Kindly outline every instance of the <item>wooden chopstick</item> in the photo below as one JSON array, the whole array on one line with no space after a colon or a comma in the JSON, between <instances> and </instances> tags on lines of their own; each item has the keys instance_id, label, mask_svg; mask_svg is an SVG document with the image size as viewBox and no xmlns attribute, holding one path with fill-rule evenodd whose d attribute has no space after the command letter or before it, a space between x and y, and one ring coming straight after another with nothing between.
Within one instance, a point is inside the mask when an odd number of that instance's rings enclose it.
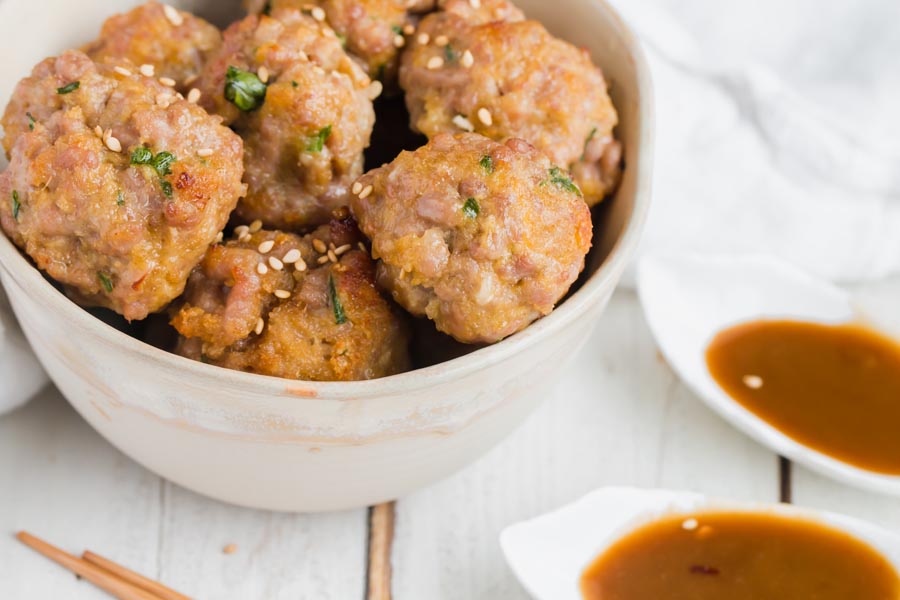
<instances>
[{"instance_id":1,"label":"wooden chopstick","mask_svg":"<svg viewBox=\"0 0 900 600\"><path fill-rule=\"evenodd\" d=\"M132 585L106 570L68 553L24 531L20 531L16 536L21 542L87 580L120 600L161 600L159 596Z\"/></svg>"},{"instance_id":2,"label":"wooden chopstick","mask_svg":"<svg viewBox=\"0 0 900 600\"><path fill-rule=\"evenodd\" d=\"M105 570L117 576L121 579L133 585L154 595L161 600L191 600L189 597L167 587L156 581L150 579L90 551L86 551L81 555L84 560Z\"/></svg>"},{"instance_id":3,"label":"wooden chopstick","mask_svg":"<svg viewBox=\"0 0 900 600\"><path fill-rule=\"evenodd\" d=\"M367 600L392 600L392 582L391 561L392 545L394 534L395 508L394 502L389 502L372 507L370 516Z\"/></svg>"}]
</instances>

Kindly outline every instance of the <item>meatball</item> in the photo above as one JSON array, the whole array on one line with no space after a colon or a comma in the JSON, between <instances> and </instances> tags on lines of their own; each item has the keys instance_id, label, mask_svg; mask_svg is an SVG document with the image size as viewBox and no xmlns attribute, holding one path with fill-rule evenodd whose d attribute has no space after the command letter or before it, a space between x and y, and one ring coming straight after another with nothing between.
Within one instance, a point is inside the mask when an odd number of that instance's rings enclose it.
<instances>
[{"instance_id":1,"label":"meatball","mask_svg":"<svg viewBox=\"0 0 900 600\"><path fill-rule=\"evenodd\" d=\"M542 153L523 140L512 138L503 145L477 134L439 134L417 151L401 153L392 163L367 173L354 184L351 208L363 231L372 241L372 257L379 259L378 280L410 313L430 317L439 329L464 343L495 342L520 330L541 316L549 313L579 275L591 243L592 228L589 210L573 182Z\"/></svg>"},{"instance_id":2,"label":"meatball","mask_svg":"<svg viewBox=\"0 0 900 600\"><path fill-rule=\"evenodd\" d=\"M517 7L507 0L442 0L440 8L447 13L453 14L463 18L470 25L482 24L497 21L520 21L525 19L524 14Z\"/></svg>"},{"instance_id":3,"label":"meatball","mask_svg":"<svg viewBox=\"0 0 900 600\"><path fill-rule=\"evenodd\" d=\"M294 379L322 381L342 381L372 379L398 373L409 369L409 328L400 311L375 288L373 261L359 245L362 238L351 218L341 218L321 227L304 237L276 231L249 232L246 226L237 229L238 238L212 248L190 278L182 305L171 321L181 335L176 352L185 356L227 368Z\"/></svg>"},{"instance_id":4,"label":"meatball","mask_svg":"<svg viewBox=\"0 0 900 600\"><path fill-rule=\"evenodd\" d=\"M176 97L173 91L150 78L115 70L112 66L98 65L81 52L71 51L37 64L31 75L18 84L2 120L11 163L0 179L0 223L8 236L54 279L65 285L71 296L82 304L109 307L133 321L163 308L182 292L189 274L226 223L244 189L241 139L200 107Z\"/></svg>"},{"instance_id":5,"label":"meatball","mask_svg":"<svg viewBox=\"0 0 900 600\"><path fill-rule=\"evenodd\" d=\"M182 92L198 77L207 57L221 46L221 34L215 26L198 17L157 2L151 1L123 14L114 15L105 21L98 38L83 50L97 62L121 63L123 59L139 67L148 64L154 67L154 76L172 79Z\"/></svg>"},{"instance_id":6,"label":"meatball","mask_svg":"<svg viewBox=\"0 0 900 600\"><path fill-rule=\"evenodd\" d=\"M196 85L202 90L200 103L211 112L222 115L244 139L246 181L249 187L246 197L239 203L236 215L245 222L261 219L269 228L297 229L326 223L333 209L346 205L349 185L363 170L363 150L368 146L374 122L373 100L382 84L370 85L370 79L345 52L331 29L296 10L280 10L267 15L251 15L225 30L223 47L211 59Z\"/></svg>"},{"instance_id":7,"label":"meatball","mask_svg":"<svg viewBox=\"0 0 900 600\"><path fill-rule=\"evenodd\" d=\"M303 9L315 17L326 20L342 39L351 55L356 56L372 78L390 82L396 80L398 50L405 45L404 30L411 23L408 11L412 9L418 11L430 9L433 3L416 0L411 3L406 0L251 0L247 4L250 12L262 12L268 7L270 11L285 8Z\"/></svg>"},{"instance_id":8,"label":"meatball","mask_svg":"<svg viewBox=\"0 0 900 600\"><path fill-rule=\"evenodd\" d=\"M430 137L442 132L474 131L499 141L514 137L525 139L547 154L554 163L573 172L589 205L595 204L611 191L618 181L621 149L613 135L617 114L610 100L601 71L592 64L587 52L551 36L540 23L534 21L494 22L474 25L459 15L444 12L428 15L420 24L418 37L430 40L427 44L415 44L403 55L399 78L400 84L405 91L412 127Z\"/></svg>"}]
</instances>

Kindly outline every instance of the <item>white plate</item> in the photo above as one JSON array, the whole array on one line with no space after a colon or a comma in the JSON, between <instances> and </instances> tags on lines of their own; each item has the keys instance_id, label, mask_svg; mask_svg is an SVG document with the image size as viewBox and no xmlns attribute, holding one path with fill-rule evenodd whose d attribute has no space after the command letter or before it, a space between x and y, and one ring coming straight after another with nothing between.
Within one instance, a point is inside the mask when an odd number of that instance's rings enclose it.
<instances>
[{"instance_id":1,"label":"white plate","mask_svg":"<svg viewBox=\"0 0 900 600\"><path fill-rule=\"evenodd\" d=\"M662 352L675 371L707 405L740 430L776 452L819 473L850 485L892 495L900 495L900 477L875 473L845 463L795 441L736 402L717 384L708 371L705 355L708 344L719 331L737 323L764 318L782 318L833 324L849 322L858 319L853 299L846 291L810 276L776 259L762 256L715 257L683 256L644 258L638 266L638 290L649 326Z\"/></svg>"}]
</instances>

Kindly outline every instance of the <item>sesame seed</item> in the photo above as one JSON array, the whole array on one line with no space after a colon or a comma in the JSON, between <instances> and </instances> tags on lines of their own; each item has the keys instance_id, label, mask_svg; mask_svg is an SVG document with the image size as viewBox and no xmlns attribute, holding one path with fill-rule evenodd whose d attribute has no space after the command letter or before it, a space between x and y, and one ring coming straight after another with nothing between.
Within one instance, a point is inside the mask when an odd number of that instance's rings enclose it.
<instances>
[{"instance_id":1,"label":"sesame seed","mask_svg":"<svg viewBox=\"0 0 900 600\"><path fill-rule=\"evenodd\" d=\"M474 9L478 10L481 6L481 1L479 0L469 0L470 6Z\"/></svg>"},{"instance_id":2,"label":"sesame seed","mask_svg":"<svg viewBox=\"0 0 900 600\"><path fill-rule=\"evenodd\" d=\"M328 259L332 262L337 262L337 257L334 251L329 249L327 253L327 255Z\"/></svg>"},{"instance_id":3,"label":"sesame seed","mask_svg":"<svg viewBox=\"0 0 900 600\"><path fill-rule=\"evenodd\" d=\"M262 83L267 83L269 79L269 74L268 69L264 66L260 66L257 72L258 77Z\"/></svg>"},{"instance_id":4,"label":"sesame seed","mask_svg":"<svg viewBox=\"0 0 900 600\"><path fill-rule=\"evenodd\" d=\"M259 335L263 332L265 325L265 323L261 316L258 319L254 330L257 335Z\"/></svg>"},{"instance_id":5,"label":"sesame seed","mask_svg":"<svg viewBox=\"0 0 900 600\"><path fill-rule=\"evenodd\" d=\"M470 132L474 131L474 127L469 119L462 115L457 115L451 120L454 125L463 130Z\"/></svg>"},{"instance_id":6,"label":"sesame seed","mask_svg":"<svg viewBox=\"0 0 900 600\"><path fill-rule=\"evenodd\" d=\"M212 149L208 148L202 148L197 151L197 155L202 158L208 157L213 155L214 151Z\"/></svg>"},{"instance_id":7,"label":"sesame seed","mask_svg":"<svg viewBox=\"0 0 900 600\"><path fill-rule=\"evenodd\" d=\"M184 20L181 14L177 10L170 6L163 4L163 11L165 16L171 23L173 25L177 27L182 25Z\"/></svg>"},{"instance_id":8,"label":"sesame seed","mask_svg":"<svg viewBox=\"0 0 900 600\"><path fill-rule=\"evenodd\" d=\"M441 46L446 46L449 44L449 40L448 36L444 35L440 35L435 37L434 41L436 45Z\"/></svg>"},{"instance_id":9,"label":"sesame seed","mask_svg":"<svg viewBox=\"0 0 900 600\"><path fill-rule=\"evenodd\" d=\"M300 259L299 258L295 264L296 271L303 272L307 270L307 265L305 261L301 258Z\"/></svg>"},{"instance_id":10,"label":"sesame seed","mask_svg":"<svg viewBox=\"0 0 900 600\"><path fill-rule=\"evenodd\" d=\"M304 51L300 50L297 55L299 59L304 61L308 61L308 56Z\"/></svg>"},{"instance_id":11,"label":"sesame seed","mask_svg":"<svg viewBox=\"0 0 900 600\"><path fill-rule=\"evenodd\" d=\"M162 85L169 87L174 87L176 83L174 79L167 77L161 77L160 76L159 81Z\"/></svg>"},{"instance_id":12,"label":"sesame seed","mask_svg":"<svg viewBox=\"0 0 900 600\"><path fill-rule=\"evenodd\" d=\"M345 244L333 250L336 256L340 256L350 250L353 247L349 244Z\"/></svg>"},{"instance_id":13,"label":"sesame seed","mask_svg":"<svg viewBox=\"0 0 900 600\"><path fill-rule=\"evenodd\" d=\"M274 240L266 240L259 244L258 249L259 253L265 254L271 251L275 244Z\"/></svg>"},{"instance_id":14,"label":"sesame seed","mask_svg":"<svg viewBox=\"0 0 900 600\"><path fill-rule=\"evenodd\" d=\"M286 299L290 298L291 294L289 291L280 289L274 291L274 295L278 298L282 299Z\"/></svg>"},{"instance_id":15,"label":"sesame seed","mask_svg":"<svg viewBox=\"0 0 900 600\"><path fill-rule=\"evenodd\" d=\"M412 35L415 31L415 27L411 24L405 24L403 28L403 33L407 35Z\"/></svg>"},{"instance_id":16,"label":"sesame seed","mask_svg":"<svg viewBox=\"0 0 900 600\"><path fill-rule=\"evenodd\" d=\"M107 135L105 139L105 143L108 149L114 152L121 152L122 148L120 141L115 137L111 135Z\"/></svg>"},{"instance_id":17,"label":"sesame seed","mask_svg":"<svg viewBox=\"0 0 900 600\"><path fill-rule=\"evenodd\" d=\"M374 100L380 96L383 90L383 85L381 81L375 80L370 83L367 89L367 95L370 100Z\"/></svg>"},{"instance_id":18,"label":"sesame seed","mask_svg":"<svg viewBox=\"0 0 900 600\"><path fill-rule=\"evenodd\" d=\"M283 270L284 266L281 260L271 255L268 260L269 264L271 268L277 271Z\"/></svg>"},{"instance_id":19,"label":"sesame seed","mask_svg":"<svg viewBox=\"0 0 900 600\"><path fill-rule=\"evenodd\" d=\"M426 45L430 42L430 37L428 33L422 32L424 33L420 33L417 37L417 42L421 45Z\"/></svg>"},{"instance_id":20,"label":"sesame seed","mask_svg":"<svg viewBox=\"0 0 900 600\"><path fill-rule=\"evenodd\" d=\"M193 74L186 78L183 83L186 86L193 84L199 77L199 75L195 74Z\"/></svg>"},{"instance_id":21,"label":"sesame seed","mask_svg":"<svg viewBox=\"0 0 900 600\"><path fill-rule=\"evenodd\" d=\"M262 221L258 219L252 222L249 226L248 231L251 233L255 233L261 230L262 228Z\"/></svg>"},{"instance_id":22,"label":"sesame seed","mask_svg":"<svg viewBox=\"0 0 900 600\"><path fill-rule=\"evenodd\" d=\"M689 518L682 522L682 528L686 530L691 531L697 528L699 524L696 518Z\"/></svg>"},{"instance_id":23,"label":"sesame seed","mask_svg":"<svg viewBox=\"0 0 900 600\"><path fill-rule=\"evenodd\" d=\"M373 191L373 186L371 185L367 185L358 195L359 199L364 199L370 195Z\"/></svg>"},{"instance_id":24,"label":"sesame seed","mask_svg":"<svg viewBox=\"0 0 900 600\"><path fill-rule=\"evenodd\" d=\"M312 8L311 13L312 17L316 20L320 22L324 21L326 17L325 11L320 7L317 6Z\"/></svg>"},{"instance_id":25,"label":"sesame seed","mask_svg":"<svg viewBox=\"0 0 900 600\"><path fill-rule=\"evenodd\" d=\"M324 264L328 262L329 262L329 257L326 255L322 255L324 256L319 257L317 261L320 265Z\"/></svg>"},{"instance_id":26,"label":"sesame seed","mask_svg":"<svg viewBox=\"0 0 900 600\"><path fill-rule=\"evenodd\" d=\"M323 241L317 238L313 240L313 246L316 251L320 253L325 253L327 250L327 248Z\"/></svg>"},{"instance_id":27,"label":"sesame seed","mask_svg":"<svg viewBox=\"0 0 900 600\"><path fill-rule=\"evenodd\" d=\"M470 50L466 49L461 58L461 63L464 68L470 68L474 63L474 58Z\"/></svg>"},{"instance_id":28,"label":"sesame seed","mask_svg":"<svg viewBox=\"0 0 900 600\"><path fill-rule=\"evenodd\" d=\"M132 75L132 73L129 69L119 66L114 66L114 71L119 74L127 77Z\"/></svg>"},{"instance_id":29,"label":"sesame seed","mask_svg":"<svg viewBox=\"0 0 900 600\"><path fill-rule=\"evenodd\" d=\"M358 195L362 189L362 183L358 181L356 181L352 186L351 190L354 195Z\"/></svg>"},{"instance_id":30,"label":"sesame seed","mask_svg":"<svg viewBox=\"0 0 900 600\"><path fill-rule=\"evenodd\" d=\"M258 263L257 268L257 273L261 275L264 275L268 273L268 268L265 263L260 262L262 263Z\"/></svg>"},{"instance_id":31,"label":"sesame seed","mask_svg":"<svg viewBox=\"0 0 900 600\"><path fill-rule=\"evenodd\" d=\"M393 39L393 42L394 46L398 48L402 48L405 44L405 38L401 35L397 34Z\"/></svg>"},{"instance_id":32,"label":"sesame seed","mask_svg":"<svg viewBox=\"0 0 900 600\"><path fill-rule=\"evenodd\" d=\"M426 67L431 70L435 70L441 68L444 64L444 59L439 56L433 56L427 61Z\"/></svg>"},{"instance_id":33,"label":"sesame seed","mask_svg":"<svg viewBox=\"0 0 900 600\"><path fill-rule=\"evenodd\" d=\"M151 64L142 64L139 69L141 74L147 77L153 77L155 73L155 67Z\"/></svg>"},{"instance_id":34,"label":"sesame seed","mask_svg":"<svg viewBox=\"0 0 900 600\"><path fill-rule=\"evenodd\" d=\"M367 252L366 248L363 242L358 242L358 247L363 253Z\"/></svg>"},{"instance_id":35,"label":"sesame seed","mask_svg":"<svg viewBox=\"0 0 900 600\"><path fill-rule=\"evenodd\" d=\"M168 92L162 92L156 96L156 103L163 108L167 108L171 102L175 98L172 94Z\"/></svg>"},{"instance_id":36,"label":"sesame seed","mask_svg":"<svg viewBox=\"0 0 900 600\"><path fill-rule=\"evenodd\" d=\"M248 233L244 233L239 236L238 241L241 242L249 242L251 239L251 235Z\"/></svg>"},{"instance_id":37,"label":"sesame seed","mask_svg":"<svg viewBox=\"0 0 900 600\"><path fill-rule=\"evenodd\" d=\"M493 124L492 116L491 112L486 108L482 107L477 111L477 115L480 121L485 125L489 126Z\"/></svg>"},{"instance_id":38,"label":"sesame seed","mask_svg":"<svg viewBox=\"0 0 900 600\"><path fill-rule=\"evenodd\" d=\"M291 249L283 256L282 261L286 264L292 264L298 262L302 257L301 252L297 249Z\"/></svg>"},{"instance_id":39,"label":"sesame seed","mask_svg":"<svg viewBox=\"0 0 900 600\"><path fill-rule=\"evenodd\" d=\"M220 243L223 241L224 237L224 234L221 230L217 235L214 241L216 242L214 243Z\"/></svg>"},{"instance_id":40,"label":"sesame seed","mask_svg":"<svg viewBox=\"0 0 900 600\"><path fill-rule=\"evenodd\" d=\"M246 225L241 225L237 227L236 227L234 231L235 235L241 236L249 232L249 227Z\"/></svg>"},{"instance_id":41,"label":"sesame seed","mask_svg":"<svg viewBox=\"0 0 900 600\"><path fill-rule=\"evenodd\" d=\"M94 129L94 133L99 137L103 137L103 130L101 126L97 125Z\"/></svg>"},{"instance_id":42,"label":"sesame seed","mask_svg":"<svg viewBox=\"0 0 900 600\"><path fill-rule=\"evenodd\" d=\"M742 379L743 383L748 387L752 389L760 389L763 385L763 379L756 375L745 375Z\"/></svg>"},{"instance_id":43,"label":"sesame seed","mask_svg":"<svg viewBox=\"0 0 900 600\"><path fill-rule=\"evenodd\" d=\"M328 246L330 250L335 250L336 248L335 244L333 242L329 242Z\"/></svg>"},{"instance_id":44,"label":"sesame seed","mask_svg":"<svg viewBox=\"0 0 900 600\"><path fill-rule=\"evenodd\" d=\"M201 96L201 91L197 88L192 88L189 92L187 98L188 102L193 103L197 103Z\"/></svg>"}]
</instances>

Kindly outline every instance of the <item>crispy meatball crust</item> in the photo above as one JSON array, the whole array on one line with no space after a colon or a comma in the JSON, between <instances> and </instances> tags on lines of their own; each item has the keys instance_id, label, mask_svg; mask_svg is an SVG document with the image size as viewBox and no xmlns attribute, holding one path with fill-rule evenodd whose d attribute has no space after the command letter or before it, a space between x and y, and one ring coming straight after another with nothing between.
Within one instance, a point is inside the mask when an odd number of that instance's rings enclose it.
<instances>
[{"instance_id":1,"label":"crispy meatball crust","mask_svg":"<svg viewBox=\"0 0 900 600\"><path fill-rule=\"evenodd\" d=\"M104 22L99 37L84 48L85 53L97 62L121 63L123 59L137 66L148 64L154 66L156 77L167 77L176 81L178 89L185 91L198 76L209 55L221 46L221 34L215 26L196 16L170 7L166 8L158 2L151 1L125 13L112 16Z\"/></svg>"},{"instance_id":2,"label":"crispy meatball crust","mask_svg":"<svg viewBox=\"0 0 900 600\"><path fill-rule=\"evenodd\" d=\"M244 139L246 180L249 188L236 213L239 219L248 222L259 219L269 227L283 229L305 228L327 222L334 208L346 205L349 185L363 170L363 150L368 146L374 123L372 100L378 91L358 65L346 54L330 28L295 10L278 10L269 15L251 15L225 30L223 47L209 62L197 85L202 91L200 103L211 112L222 115ZM251 73L263 72L267 82L264 101L258 108L244 112L224 96L229 66Z\"/></svg>"},{"instance_id":3,"label":"crispy meatball crust","mask_svg":"<svg viewBox=\"0 0 900 600\"><path fill-rule=\"evenodd\" d=\"M539 151L526 142L515 138L501 144L477 134L439 134L416 152L403 152L390 164L365 174L355 185L350 207L364 233L372 240L372 256L379 259L378 280L402 306L415 315L425 315L434 321L438 329L465 343L495 342L520 330L541 316L549 313L579 275L591 243L592 226L589 210L575 185Z\"/></svg>"},{"instance_id":4,"label":"crispy meatball crust","mask_svg":"<svg viewBox=\"0 0 900 600\"><path fill-rule=\"evenodd\" d=\"M0 179L0 222L8 236L34 260L38 267L66 286L71 296L83 304L109 307L132 321L161 309L181 293L190 272L225 225L243 190L240 138L199 107L172 96L173 92L150 78L118 73L110 66L96 64L81 52L71 51L42 62L17 87L2 119L11 163ZM132 164L132 153L139 148L159 159L162 152L172 153L170 165Z\"/></svg>"},{"instance_id":5,"label":"crispy meatball crust","mask_svg":"<svg viewBox=\"0 0 900 600\"><path fill-rule=\"evenodd\" d=\"M246 3L249 12L262 12L267 5L272 12L284 8L310 11L312 7L321 9L326 21L345 42L346 48L352 56L357 57L372 79L387 81L395 80L399 51L405 43L402 30L410 21L406 0L268 0L252 0Z\"/></svg>"},{"instance_id":6,"label":"crispy meatball crust","mask_svg":"<svg viewBox=\"0 0 900 600\"><path fill-rule=\"evenodd\" d=\"M587 52L551 36L540 23L533 21L498 21L475 25L458 14L444 12L429 15L420 23L419 32L429 34L430 44L415 44L403 55L399 78L411 116L411 127L429 137L445 132L452 133L470 129L499 141L514 137L525 139L547 154L554 163L572 171L589 205L595 204L611 191L618 179L621 148L612 135L618 116L610 100L602 73L591 62ZM434 41L437 36L446 36L449 44L441 48Z\"/></svg>"},{"instance_id":7,"label":"crispy meatball crust","mask_svg":"<svg viewBox=\"0 0 900 600\"><path fill-rule=\"evenodd\" d=\"M326 224L307 236L264 230L252 234L241 231L238 239L212 247L191 277L182 304L171 321L181 335L176 352L190 358L237 370L295 379L319 381L343 381L373 379L405 371L410 367L408 351L409 331L405 316L374 287L374 262L357 246L362 239L351 218ZM314 239L337 250L337 262L318 263L321 254L314 249ZM293 261L298 251L303 262Z\"/></svg>"},{"instance_id":8,"label":"crispy meatball crust","mask_svg":"<svg viewBox=\"0 0 900 600\"><path fill-rule=\"evenodd\" d=\"M471 25L488 23L496 21L521 21L525 18L523 13L513 4L507 0L481 0L473 2L472 0L442 0L439 4L440 9L447 13L456 15L462 18Z\"/></svg>"}]
</instances>

